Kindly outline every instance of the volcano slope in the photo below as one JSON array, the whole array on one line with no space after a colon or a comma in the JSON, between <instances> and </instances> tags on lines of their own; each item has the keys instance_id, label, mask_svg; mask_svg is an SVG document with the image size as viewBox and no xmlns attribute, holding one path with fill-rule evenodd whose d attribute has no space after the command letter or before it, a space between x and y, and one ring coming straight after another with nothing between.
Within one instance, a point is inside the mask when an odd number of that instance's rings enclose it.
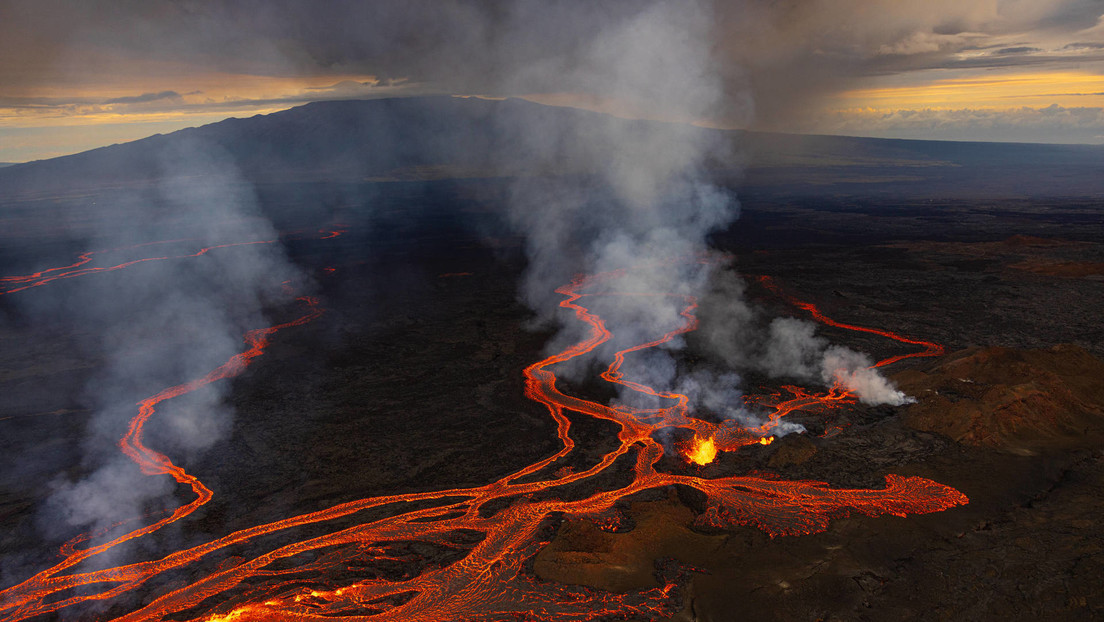
<instances>
[{"instance_id":1,"label":"volcano slope","mask_svg":"<svg viewBox=\"0 0 1104 622\"><path fill-rule=\"evenodd\" d=\"M1104 220L1094 201L1070 198L991 200L884 198L883 190L802 197L791 184L756 186L743 187L743 219L713 241L747 278L748 295L765 316L813 317L794 300L808 302L837 324L819 324L820 335L883 360L921 349L842 325L876 328L943 345L946 356L899 360L886 368L919 402L898 407L848 404L826 419L821 411L791 414L807 431L725 452L700 468L672 453L656 462L657 472L710 480L753 473L766 479L823 481L833 488L881 490L890 476L925 478L963 492L970 502L939 512L899 516L835 515L818 534L772 536L756 526L709 522L710 500L691 485L664 485L625 496L603 517L550 512L518 573L537 594L566 594L581 602L640 603L615 595L663 593L663 606L646 615L596 605L577 619L768 620L821 619L1099 619L1104 609L1096 584L1104 565L1096 521L1104 507L1104 455L1095 436L1081 434L1100 412L1094 376L1104 339L1097 312L1104 300L1104 285L1090 269L1034 269L1038 266L1093 266L1104 260ZM526 395L525 368L545 357L550 333L533 328L532 312L516 301L524 264L521 242L498 219L494 200L505 192L499 179L462 180L260 184L256 187L292 260L310 275L323 314L272 335L264 353L232 380L224 402L235 412L230 428L210 448L183 453L180 463L215 493L201 510L120 550L110 564L156 558L262 525L366 498L485 486L558 451L557 423ZM108 362L88 334L96 329L46 305L46 291L62 298L81 282L76 277L1 297L4 383L2 461L4 589L50 567L57 549L83 530L46 511L62 476L80 480L96 468L85 456L94 408L85 389ZM55 593L45 604L76 596L74 605L37 618L113 619L132 613L266 553L390 515L382 506L320 524L307 523L245 541L155 576L111 600L79 599L97 588ZM343 554L298 561L318 568L336 559L329 581L372 575L379 582L398 583L448 567L479 543L476 533L455 533L436 542L394 540L371 567ZM557 477L585 471L618 445L616 424L569 411L575 448ZM10 275L27 264L58 265L84 252L48 236L8 227ZM632 463L619 463L576 489L501 500L481 512L491 517L562 496L568 502L620 487L633 476ZM239 590L196 602L166 619L218 619L273 586L256 575ZM292 578L274 597L307 600L299 609L322 606L326 586L277 564L265 571ZM1000 429L1005 411L1026 422L999 443L959 432L954 414L969 413L972 429ZM612 395L607 382L586 379L563 384L583 398L605 405ZM167 447L180 432L163 419L150 418L145 433L148 447ZM145 500L150 516L192 501L185 488ZM274 323L292 323L306 311L290 300L267 311ZM121 270L95 275L107 291L137 276ZM35 197L35 208L69 208L88 199ZM408 593L373 602L376 613L400 612ZM687 334L687 360L710 357L696 333ZM747 392L770 395L778 383L750 376ZM701 323L724 320L701 310ZM433 507L426 499L402 511Z\"/></svg>"}]
</instances>

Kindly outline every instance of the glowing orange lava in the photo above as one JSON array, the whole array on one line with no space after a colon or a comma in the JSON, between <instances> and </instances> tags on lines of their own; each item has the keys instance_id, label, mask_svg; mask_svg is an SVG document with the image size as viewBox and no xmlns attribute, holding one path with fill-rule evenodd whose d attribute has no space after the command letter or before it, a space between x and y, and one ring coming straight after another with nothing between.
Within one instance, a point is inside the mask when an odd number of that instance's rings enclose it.
<instances>
[{"instance_id":1,"label":"glowing orange lava","mask_svg":"<svg viewBox=\"0 0 1104 622\"><path fill-rule=\"evenodd\" d=\"M873 367L882 367L908 358L940 356L945 352L945 348L939 344L903 336L886 330L857 326L838 322L824 315L813 303L805 302L784 294L770 276L761 276L757 278L764 287L782 297L789 303L810 313L815 320L826 325L853 331L870 333L891 339L906 344L919 345L924 347L923 351L901 354L885 359L876 363Z\"/></svg>"},{"instance_id":2,"label":"glowing orange lava","mask_svg":"<svg viewBox=\"0 0 1104 622\"><path fill-rule=\"evenodd\" d=\"M245 246L277 243L276 239L259 240L210 245L191 252L177 254L139 258L112 265L96 267L88 266L99 255L105 255L121 251L130 251L150 246L179 244L195 241L190 239L177 239L150 242L123 247L87 252L78 255L77 261L67 265L43 270L24 275L0 277L0 296L14 293L41 286L54 281L101 273L112 272L148 262L157 262L198 257L205 255L214 250ZM344 225L336 225L330 228L319 229L320 239L333 239L347 232L348 227Z\"/></svg>"},{"instance_id":3,"label":"glowing orange lava","mask_svg":"<svg viewBox=\"0 0 1104 622\"><path fill-rule=\"evenodd\" d=\"M142 442L143 427L162 402L241 372L260 355L275 331L305 324L321 313L313 299L301 299L309 311L297 320L246 334L246 349L207 374L142 400L119 446L151 476L169 476L192 491L193 500L170 515L102 542L97 535L84 535L61 548L62 562L0 592L0 616L11 622L60 611L77 604L115 599L169 570L189 569L188 582L167 582L146 593L119 620L131 622L159 620L346 620L423 622L453 620L592 620L616 616L652 619L676 613L672 595L680 580L671 576L658 588L621 594L538 581L525 564L547 541L543 526L551 515L608 517L619 499L649 489L679 484L699 490L708 497L707 508L697 519L698 526L728 529L750 524L774 536L809 534L826 529L830 520L852 513L905 515L940 511L969 502L959 491L923 478L887 475L884 490L838 490L818 481L786 481L772 477L736 476L708 479L691 474L662 472L655 468L665 452L656 432L665 427L683 428L700 442L701 464L711 463L718 453L771 442L770 432L782 417L795 411L824 412L854 402L854 397L837 386L822 394L799 387L784 387L781 393L756 397L750 403L769 412L768 420L757 430L690 417L688 398L623 377L621 368L627 356L665 343L697 327L694 297L656 292L614 293L606 287L626 275L621 271L580 277L556 291L565 297L559 304L589 329L580 341L524 369L525 391L556 422L560 449L511 474L481 486L366 498L255 526L144 561L77 567L81 562L185 518L212 497L200 480ZM614 296L681 298L681 325L613 353L602 379L659 400L664 406L646 409L607 405L562 392L553 367L592 352L615 334L586 303ZM606 420L617 425L619 445L588 466L569 469L562 461L576 449L568 413ZM621 457L632 463L632 481L612 490L595 489L584 497L560 491L604 473ZM412 542L459 552L456 562L422 564L408 546ZM277 542L260 537L310 525L310 536ZM237 554L216 565L205 563L205 557L232 549ZM885 335L904 342L931 346L921 356L940 347L870 329L852 328Z\"/></svg>"},{"instance_id":4,"label":"glowing orange lava","mask_svg":"<svg viewBox=\"0 0 1104 622\"><path fill-rule=\"evenodd\" d=\"M706 465L712 462L716 457L718 452L714 438L702 438L695 436L692 441L686 453L686 457L689 462L699 465Z\"/></svg>"},{"instance_id":5,"label":"glowing orange lava","mask_svg":"<svg viewBox=\"0 0 1104 622\"><path fill-rule=\"evenodd\" d=\"M276 239L240 242L208 246L191 253L142 258L104 267L81 267L91 262L96 255L121 250L128 250L147 246L185 242L189 240L175 240L152 242L119 249L111 249L103 251L91 251L81 254L75 263L64 266L45 270L26 275L4 277L0 278L0 295L9 294L44 285L53 281L100 273L117 271L141 263L197 257L204 255L213 250L249 245L276 243Z\"/></svg>"},{"instance_id":6,"label":"glowing orange lava","mask_svg":"<svg viewBox=\"0 0 1104 622\"><path fill-rule=\"evenodd\" d=\"M319 229L318 233L322 236L318 239L332 239L338 237L347 232L349 227L347 225L338 223L331 226L332 227Z\"/></svg>"}]
</instances>

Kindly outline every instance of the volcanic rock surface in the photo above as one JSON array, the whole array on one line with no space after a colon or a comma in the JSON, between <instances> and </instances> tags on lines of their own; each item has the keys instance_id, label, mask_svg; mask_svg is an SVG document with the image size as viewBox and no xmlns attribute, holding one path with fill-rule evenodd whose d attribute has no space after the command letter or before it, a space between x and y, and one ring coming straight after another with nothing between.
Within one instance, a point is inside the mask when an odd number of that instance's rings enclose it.
<instances>
[{"instance_id":1,"label":"volcanic rock surface","mask_svg":"<svg viewBox=\"0 0 1104 622\"><path fill-rule=\"evenodd\" d=\"M944 357L928 368L903 371L893 377L901 389L917 398L919 402L905 409L904 422L915 429L936 432L966 444L1020 450L1085 448L1100 446L1104 440L1104 363L1076 345L1064 344L1045 349L1019 350L1005 347L969 348Z\"/></svg>"},{"instance_id":2,"label":"volcanic rock surface","mask_svg":"<svg viewBox=\"0 0 1104 622\"><path fill-rule=\"evenodd\" d=\"M644 501L633 503L626 512L634 521L631 529L621 532L607 531L592 521L582 520L565 523L554 540L535 557L533 569L540 577L565 583L586 585L605 590L622 591L660 586L656 576L656 561L673 557L691 564L691 556L701 557L722 544L725 536L700 534L691 529L696 514L676 498L659 501Z\"/></svg>"}]
</instances>

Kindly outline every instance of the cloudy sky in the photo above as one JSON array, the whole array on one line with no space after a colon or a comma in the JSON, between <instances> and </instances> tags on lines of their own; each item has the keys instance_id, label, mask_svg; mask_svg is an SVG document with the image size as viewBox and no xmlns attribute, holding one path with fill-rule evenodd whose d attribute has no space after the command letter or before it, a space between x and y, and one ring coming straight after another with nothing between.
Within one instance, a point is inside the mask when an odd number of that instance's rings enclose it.
<instances>
[{"instance_id":1,"label":"cloudy sky","mask_svg":"<svg viewBox=\"0 0 1104 622\"><path fill-rule=\"evenodd\" d=\"M620 76L593 73L578 50L592 50L642 9L639 1L572 2L551 0L505 2L445 0L345 1L271 0L0 0L0 161L16 162L56 156L237 116L272 112L310 101L436 93L526 97L539 101L597 108L624 115L688 120L711 126L885 137L1013 141L1104 143L1104 0L718 0L709 7L710 25L687 36L710 36L711 57L688 68L662 62L662 49L648 51L655 84L642 99L619 91ZM716 78L722 95L708 108L679 109L681 76L704 72ZM635 45L622 50L611 40L603 54L640 53Z\"/></svg>"}]
</instances>

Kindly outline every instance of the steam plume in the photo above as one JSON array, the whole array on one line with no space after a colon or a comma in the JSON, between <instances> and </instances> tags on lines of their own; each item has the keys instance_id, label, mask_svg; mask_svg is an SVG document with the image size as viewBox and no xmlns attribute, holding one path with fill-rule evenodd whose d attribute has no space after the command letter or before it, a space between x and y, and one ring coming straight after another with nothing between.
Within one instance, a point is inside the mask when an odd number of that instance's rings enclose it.
<instances>
[{"instance_id":1,"label":"steam plume","mask_svg":"<svg viewBox=\"0 0 1104 622\"><path fill-rule=\"evenodd\" d=\"M658 297L612 296L601 301L603 318L617 329L614 340L596 354L599 358L628 345L649 341L682 324L683 296L695 296L707 283L711 267L693 260L707 250L706 235L729 224L737 217L738 205L732 194L710 182L704 166L710 157L724 158L727 147L716 136L689 126L603 117L587 124L585 130L542 137L543 148L589 158L585 170L595 171L593 176L517 182L512 191L511 219L526 235L529 266L522 292L534 310L556 309L555 289L576 274L630 269L629 273L609 285L618 293L667 292L673 296ZM581 47L571 67L553 66L563 83L582 92L603 94L626 106L668 118L706 118L720 103L722 92L709 50L711 6L697 3L655 3L618 22ZM660 388L672 388L679 372L668 350L655 349L635 354L625 367L626 377ZM551 344L551 348L577 336L568 333ZM639 400L629 390L620 399Z\"/></svg>"},{"instance_id":2,"label":"steam plume","mask_svg":"<svg viewBox=\"0 0 1104 622\"><path fill-rule=\"evenodd\" d=\"M711 290L714 304L726 308L721 346L729 371L685 375L670 352L685 345L679 338L662 348L634 353L622 368L627 378L658 388L686 392L692 406L757 425L753 415L743 410L737 370L752 369L772 375L845 385L867 403L900 403L905 399L857 353L827 344L809 323L781 318L766 328L754 322L755 314L744 301L742 283L716 269L721 262L694 262L708 252L708 233L730 225L738 215L738 203L733 195L713 182L706 163L713 159L734 160L719 135L687 126L606 118L582 132L567 130L535 139L544 150L568 154L557 159L589 158L585 170L596 171L593 177L519 182L513 187L511 219L526 235L529 267L522 292L537 310L556 309L554 290L577 272L598 273L629 268L629 272L611 285L616 293L667 292L666 297L613 296L600 301L602 318L617 329L613 340L594 353L598 360L625 346L648 342L683 323L684 296L698 297ZM544 64L530 68L520 81L550 83L554 78L582 92L598 93L659 117L678 119L720 118L725 85L710 46L714 14L711 3L654 3L615 24L581 47L571 66ZM643 398L627 388L617 399L639 403ZM568 330L549 347L558 347L578 337ZM578 368L559 371L564 377L580 377L584 370ZM561 72L555 76L533 76L543 70Z\"/></svg>"},{"instance_id":3,"label":"steam plume","mask_svg":"<svg viewBox=\"0 0 1104 622\"><path fill-rule=\"evenodd\" d=\"M247 330L266 326L262 308L288 299L280 283L298 278L296 270L284 256L272 225L261 216L251 187L238 176L231 158L213 145L182 138L160 152L162 175L154 188L113 195L118 204L112 207L125 214L97 232L93 244L101 248L124 247L137 241L187 239L182 242L156 247L169 255L194 252L199 248L223 243L260 242L211 251L197 257L144 263L110 275L66 281L65 286L37 291L36 304L60 309L66 320L82 327L94 342L87 345L103 359L100 370L85 389L83 399L95 412L88 425L83 462L87 476L57 478L39 521L48 533L72 535L73 528L99 528L149 512L155 499L164 499L175 485L167 476L149 477L119 452L116 444L137 411L137 400L207 373L243 349L242 336ZM231 383L218 382L162 404L148 430L150 445L182 462L193 458L223 439L231 428L233 412L224 402Z\"/></svg>"}]
</instances>

